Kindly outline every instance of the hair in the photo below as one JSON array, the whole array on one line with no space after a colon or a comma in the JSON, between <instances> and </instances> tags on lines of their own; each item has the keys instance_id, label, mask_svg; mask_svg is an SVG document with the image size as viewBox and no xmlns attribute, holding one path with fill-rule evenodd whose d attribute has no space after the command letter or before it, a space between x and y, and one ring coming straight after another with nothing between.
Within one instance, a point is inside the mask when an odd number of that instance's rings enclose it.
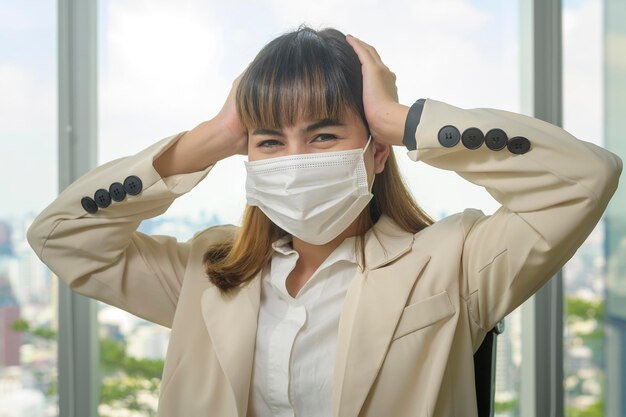
<instances>
[{"instance_id":1,"label":"hair","mask_svg":"<svg viewBox=\"0 0 626 417\"><path fill-rule=\"evenodd\" d=\"M302 23L295 31L285 33L266 44L257 55L243 74L236 92L236 106L242 125L249 130L261 127L281 129L285 126L293 126L299 119L316 120L327 118L342 119L345 109L357 112L369 133L362 100L362 76L360 59L341 31L331 28L316 30ZM227 293L253 279L272 257L272 243L288 233L273 223L258 207L246 205L241 226L235 234L208 247L203 257L203 265L209 281ZM358 218L357 223L359 232L355 241L355 249L360 255L359 265L362 269L366 266L364 249L366 232L378 221L382 214L386 214L403 230L415 233L434 223L433 219L420 208L413 198L402 178L392 148L382 172L377 174L372 189L373 197Z\"/></svg>"}]
</instances>

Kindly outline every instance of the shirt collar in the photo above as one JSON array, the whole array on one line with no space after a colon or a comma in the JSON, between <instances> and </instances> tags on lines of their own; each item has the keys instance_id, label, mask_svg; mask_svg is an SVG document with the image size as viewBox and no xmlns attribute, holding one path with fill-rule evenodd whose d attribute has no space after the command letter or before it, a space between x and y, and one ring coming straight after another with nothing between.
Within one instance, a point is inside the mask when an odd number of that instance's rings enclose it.
<instances>
[{"instance_id":1,"label":"shirt collar","mask_svg":"<svg viewBox=\"0 0 626 417\"><path fill-rule=\"evenodd\" d=\"M355 242L356 236L352 236L346 238L327 258L319 267L324 267L341 260L349 261L356 264L357 260L356 261ZM292 236L288 234L289 235L284 236L273 242L271 246L274 251L284 255L297 254L297 253L292 246Z\"/></svg>"},{"instance_id":2,"label":"shirt collar","mask_svg":"<svg viewBox=\"0 0 626 417\"><path fill-rule=\"evenodd\" d=\"M290 302L294 302L286 288L286 281L289 271L293 270L299 257L299 253L292 248L292 235L286 235L272 243L272 247L274 251L271 261L271 273L269 279L270 284L280 296ZM313 283L319 280L319 272L340 261L344 260L356 265L355 242L356 237L349 237L344 240L321 264L311 278L304 285L302 289L311 287Z\"/></svg>"},{"instance_id":3,"label":"shirt collar","mask_svg":"<svg viewBox=\"0 0 626 417\"><path fill-rule=\"evenodd\" d=\"M287 255L296 251L292 247L292 235L286 235L273 242L271 246L273 250L282 254Z\"/></svg>"}]
</instances>

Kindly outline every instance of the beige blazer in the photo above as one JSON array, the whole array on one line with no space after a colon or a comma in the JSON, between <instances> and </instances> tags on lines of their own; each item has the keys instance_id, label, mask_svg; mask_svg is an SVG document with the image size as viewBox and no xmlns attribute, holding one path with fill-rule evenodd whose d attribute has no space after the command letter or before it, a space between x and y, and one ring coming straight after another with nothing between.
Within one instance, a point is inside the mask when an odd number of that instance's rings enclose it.
<instances>
[{"instance_id":1,"label":"beige blazer","mask_svg":"<svg viewBox=\"0 0 626 417\"><path fill-rule=\"evenodd\" d=\"M334 417L476 416L473 355L489 329L543 286L572 256L597 224L617 187L623 160L599 146L577 139L559 127L522 115L494 109L462 109L428 98L416 134L418 149L407 154L412 160L454 172L485 189L502 205L492 216L472 207L448 216L416 234L404 232L386 215L366 235L366 257L369 269L356 275L349 287L340 319L333 377ZM77 179L37 216L27 232L27 239L39 258L74 291L122 309L172 330L163 372L158 417L203 416L247 416L260 294L260 275L230 297L223 297L204 275L201 260L205 247L236 232L237 226L223 225L200 231L185 243L165 235L147 235L136 230L141 221L164 213L177 197L192 190L211 170L211 165L202 171L160 178L151 161L182 137L183 132L159 140L139 153L107 162ZM509 137L527 137L531 147L524 153L514 153L506 147L498 151L484 145L470 150L462 141L448 147L438 140L441 127L454 125L460 133L473 126L485 133L494 128L503 130ZM81 199L133 175L141 180L140 192L90 214L81 204Z\"/></svg>"}]
</instances>

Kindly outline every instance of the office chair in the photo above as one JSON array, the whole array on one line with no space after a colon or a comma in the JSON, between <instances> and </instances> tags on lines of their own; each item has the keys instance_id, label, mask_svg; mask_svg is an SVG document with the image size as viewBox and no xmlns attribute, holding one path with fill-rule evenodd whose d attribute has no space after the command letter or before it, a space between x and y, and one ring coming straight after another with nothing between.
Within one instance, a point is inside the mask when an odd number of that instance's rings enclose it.
<instances>
[{"instance_id":1,"label":"office chair","mask_svg":"<svg viewBox=\"0 0 626 417\"><path fill-rule=\"evenodd\" d=\"M502 319L488 332L480 346L474 355L475 383L479 417L493 417L494 413L495 389L496 351L496 336L504 331L504 319Z\"/></svg>"}]
</instances>

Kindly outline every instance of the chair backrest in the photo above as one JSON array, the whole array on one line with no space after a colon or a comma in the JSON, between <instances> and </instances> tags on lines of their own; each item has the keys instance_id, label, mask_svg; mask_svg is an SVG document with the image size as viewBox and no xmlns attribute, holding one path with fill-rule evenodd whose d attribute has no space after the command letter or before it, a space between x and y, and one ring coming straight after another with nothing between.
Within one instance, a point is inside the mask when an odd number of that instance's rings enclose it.
<instances>
[{"instance_id":1,"label":"chair backrest","mask_svg":"<svg viewBox=\"0 0 626 417\"><path fill-rule=\"evenodd\" d=\"M479 348L474 355L475 384L479 417L493 417L494 413L495 387L496 355L496 347L497 343L496 336L504 331L504 319L488 332Z\"/></svg>"}]
</instances>

